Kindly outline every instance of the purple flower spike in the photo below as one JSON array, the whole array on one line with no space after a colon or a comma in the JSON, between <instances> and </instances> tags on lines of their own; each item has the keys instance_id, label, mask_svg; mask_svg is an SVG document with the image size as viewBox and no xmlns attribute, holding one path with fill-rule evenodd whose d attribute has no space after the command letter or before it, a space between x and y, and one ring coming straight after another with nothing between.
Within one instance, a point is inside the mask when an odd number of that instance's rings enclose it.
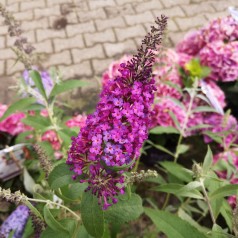
<instances>
[{"instance_id":1,"label":"purple flower spike","mask_svg":"<svg viewBox=\"0 0 238 238\"><path fill-rule=\"evenodd\" d=\"M8 237L11 232L11 231L15 231L13 237L14 238L21 238L23 235L24 229L28 219L29 215L29 208L24 205L19 205L16 210L12 212L10 216L4 221L0 228L0 234L4 236L4 237Z\"/></svg>"},{"instance_id":2,"label":"purple flower spike","mask_svg":"<svg viewBox=\"0 0 238 238\"><path fill-rule=\"evenodd\" d=\"M161 19L157 19L157 28L153 27L151 32L145 38L140 49L138 54L125 64L121 64L118 70L122 75L116 76L114 80L108 81L101 93L99 102L94 113L88 116L85 126L81 128L79 135L72 139L72 143L68 155L67 164L70 164L74 169L75 175L84 176L81 182L88 182L89 185L87 189L91 191L94 195L98 197L99 204L105 209L117 202L116 196L124 193L124 177L121 172L128 170L134 166L135 159L139 158L141 146L148 136L148 129L151 125L152 104L154 99L155 81L151 79L152 67L155 57L156 44L160 44L162 34L166 26L167 18L162 16Z\"/></svg>"}]
</instances>

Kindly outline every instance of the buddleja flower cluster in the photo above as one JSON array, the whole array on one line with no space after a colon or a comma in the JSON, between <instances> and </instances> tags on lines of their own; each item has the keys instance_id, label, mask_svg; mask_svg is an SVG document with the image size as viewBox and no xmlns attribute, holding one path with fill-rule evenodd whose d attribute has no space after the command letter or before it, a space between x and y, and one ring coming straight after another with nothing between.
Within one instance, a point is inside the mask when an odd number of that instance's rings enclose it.
<instances>
[{"instance_id":1,"label":"buddleja flower cluster","mask_svg":"<svg viewBox=\"0 0 238 238\"><path fill-rule=\"evenodd\" d=\"M117 202L116 196L120 193L124 193L124 182L123 171L127 170L133 166L135 161L140 155L140 149L143 143L147 138L147 131L151 123L151 105L153 102L153 92L155 91L154 80L151 80L152 67L154 60L156 45L161 44L161 38L167 22L167 18L163 16L156 21L157 27L152 27L151 31L144 39L138 53L131 60L126 63L121 63L119 69L120 75L106 85L103 89L100 96L100 100L93 114L88 116L85 127L82 128L78 136L72 139L72 144L68 154L68 158L67 162L71 167L75 174L74 179L81 175L81 182L88 182L89 185L87 189L91 191L99 199L99 203L106 209L113 203Z\"/></svg>"}]
</instances>

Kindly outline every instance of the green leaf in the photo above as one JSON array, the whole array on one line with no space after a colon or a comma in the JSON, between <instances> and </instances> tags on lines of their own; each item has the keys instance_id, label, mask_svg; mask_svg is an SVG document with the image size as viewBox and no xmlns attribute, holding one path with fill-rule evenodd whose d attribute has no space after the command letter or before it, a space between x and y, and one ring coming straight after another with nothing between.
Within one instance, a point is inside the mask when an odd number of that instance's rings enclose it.
<instances>
[{"instance_id":1,"label":"green leaf","mask_svg":"<svg viewBox=\"0 0 238 238\"><path fill-rule=\"evenodd\" d=\"M169 114L173 121L178 130L180 130L180 124L175 114L171 111L169 111Z\"/></svg>"},{"instance_id":2,"label":"green leaf","mask_svg":"<svg viewBox=\"0 0 238 238\"><path fill-rule=\"evenodd\" d=\"M49 159L54 158L54 151L50 142L48 141L41 141L43 142L38 142L38 143L42 148L48 157Z\"/></svg>"},{"instance_id":3,"label":"green leaf","mask_svg":"<svg viewBox=\"0 0 238 238\"><path fill-rule=\"evenodd\" d=\"M27 110L39 111L38 112L46 108L45 107L45 106L41 104L35 103L33 104L32 104L29 106L28 106Z\"/></svg>"},{"instance_id":4,"label":"green leaf","mask_svg":"<svg viewBox=\"0 0 238 238\"><path fill-rule=\"evenodd\" d=\"M179 100L172 97L165 97L171 100L175 105L179 107L183 110L185 111L186 109L185 105Z\"/></svg>"},{"instance_id":5,"label":"green leaf","mask_svg":"<svg viewBox=\"0 0 238 238\"><path fill-rule=\"evenodd\" d=\"M164 161L165 162L160 162L160 163L169 173L173 175L180 180L185 182L189 182L192 181L193 172L176 163L172 162Z\"/></svg>"},{"instance_id":6,"label":"green leaf","mask_svg":"<svg viewBox=\"0 0 238 238\"><path fill-rule=\"evenodd\" d=\"M43 209L44 214L44 218L46 223L52 230L57 231L61 233L66 233L64 234L68 235L68 232L66 228L56 220L49 209L47 203L44 207L44 211Z\"/></svg>"},{"instance_id":7,"label":"green leaf","mask_svg":"<svg viewBox=\"0 0 238 238\"><path fill-rule=\"evenodd\" d=\"M15 140L15 144L26 143L30 143L30 142L34 143L35 141L34 142L33 138L29 139L27 137L31 135L32 135L33 132L31 131L26 131L24 132L23 132L17 135L16 139Z\"/></svg>"},{"instance_id":8,"label":"green leaf","mask_svg":"<svg viewBox=\"0 0 238 238\"><path fill-rule=\"evenodd\" d=\"M187 189L187 191L199 188L200 186L201 188L201 183L197 181L193 181L189 183L182 188L183 191L186 191Z\"/></svg>"},{"instance_id":9,"label":"green leaf","mask_svg":"<svg viewBox=\"0 0 238 238\"><path fill-rule=\"evenodd\" d=\"M121 199L126 196L128 195L126 195L120 196L118 201L119 202L108 208L105 212L105 219L113 224L120 224L134 220L138 218L143 212L142 200L141 199L137 194L132 193L130 199Z\"/></svg>"},{"instance_id":10,"label":"green leaf","mask_svg":"<svg viewBox=\"0 0 238 238\"><path fill-rule=\"evenodd\" d=\"M171 126L163 127L165 126L158 126L150 130L150 133L153 134L173 134L173 133L175 134L179 134L179 131L175 128Z\"/></svg>"},{"instance_id":11,"label":"green leaf","mask_svg":"<svg viewBox=\"0 0 238 238\"><path fill-rule=\"evenodd\" d=\"M71 143L71 137L74 135L69 135L67 131L65 130L60 130L57 132L60 137L62 140L64 144L64 146L68 148L68 147Z\"/></svg>"},{"instance_id":12,"label":"green leaf","mask_svg":"<svg viewBox=\"0 0 238 238\"><path fill-rule=\"evenodd\" d=\"M225 201L223 198L223 203L221 208L220 211L221 214L225 220L228 227L229 227L230 231L232 231L233 223L233 212L231 207L228 203L226 199Z\"/></svg>"},{"instance_id":13,"label":"green leaf","mask_svg":"<svg viewBox=\"0 0 238 238\"><path fill-rule=\"evenodd\" d=\"M178 156L179 155L185 153L189 150L190 146L185 144L180 144L177 149Z\"/></svg>"},{"instance_id":14,"label":"green leaf","mask_svg":"<svg viewBox=\"0 0 238 238\"><path fill-rule=\"evenodd\" d=\"M64 197L65 198L71 201L76 201L80 200L88 185L85 183L76 183L74 184L70 184L67 186L65 186L60 189L62 194Z\"/></svg>"},{"instance_id":15,"label":"green leaf","mask_svg":"<svg viewBox=\"0 0 238 238\"><path fill-rule=\"evenodd\" d=\"M168 236L168 238L207 238L207 236L201 232L199 231L193 226L187 222L183 220L177 216L168 212L150 209L151 208L145 208L145 211L146 215L150 217L150 218L159 230L160 230Z\"/></svg>"},{"instance_id":16,"label":"green leaf","mask_svg":"<svg viewBox=\"0 0 238 238\"><path fill-rule=\"evenodd\" d=\"M216 224L214 224L212 228L212 237L215 238L223 238L227 237L227 234L224 234L224 232L220 226Z\"/></svg>"},{"instance_id":17,"label":"green leaf","mask_svg":"<svg viewBox=\"0 0 238 238\"><path fill-rule=\"evenodd\" d=\"M192 110L192 113L207 112L212 112L217 113L217 110L214 108L207 106L198 106L200 107L196 107L196 108Z\"/></svg>"},{"instance_id":18,"label":"green leaf","mask_svg":"<svg viewBox=\"0 0 238 238\"><path fill-rule=\"evenodd\" d=\"M51 228L52 227L47 227L46 230L44 230L40 237L43 238L77 238L75 237L80 238L80 236L76 236L78 228L77 227L77 222L75 220L71 219L65 219L58 222L58 223L64 227L69 232L67 233L63 232L63 233L57 230L56 231Z\"/></svg>"},{"instance_id":19,"label":"green leaf","mask_svg":"<svg viewBox=\"0 0 238 238\"><path fill-rule=\"evenodd\" d=\"M43 218L41 214L37 209L37 208L32 205L31 202L30 202L26 200L25 202L24 200L24 204L38 217L42 220L43 220Z\"/></svg>"},{"instance_id":20,"label":"green leaf","mask_svg":"<svg viewBox=\"0 0 238 238\"><path fill-rule=\"evenodd\" d=\"M93 238L87 231L83 225L79 228L78 234L77 232L77 238Z\"/></svg>"},{"instance_id":21,"label":"green leaf","mask_svg":"<svg viewBox=\"0 0 238 238\"><path fill-rule=\"evenodd\" d=\"M206 124L200 124L202 125L197 125L186 129L189 130L189 131L203 129L210 128L213 126Z\"/></svg>"},{"instance_id":22,"label":"green leaf","mask_svg":"<svg viewBox=\"0 0 238 238\"><path fill-rule=\"evenodd\" d=\"M52 97L60 94L61 93L71 90L72 90L79 87L83 87L89 84L89 82L81 80L69 80L61 82L60 83L55 85L50 94L50 97Z\"/></svg>"},{"instance_id":23,"label":"green leaf","mask_svg":"<svg viewBox=\"0 0 238 238\"><path fill-rule=\"evenodd\" d=\"M200 231L202 232L206 232L209 230L207 229L209 228L203 227L198 223L181 208L179 208L178 212L178 216L183 220L188 222L189 223L194 227Z\"/></svg>"},{"instance_id":24,"label":"green leaf","mask_svg":"<svg viewBox=\"0 0 238 238\"><path fill-rule=\"evenodd\" d=\"M49 122L49 118L47 118L40 116L27 116L27 117L22 119L22 121L23 123L32 127L35 129L40 130L44 130L51 125L50 120Z\"/></svg>"},{"instance_id":25,"label":"green leaf","mask_svg":"<svg viewBox=\"0 0 238 238\"><path fill-rule=\"evenodd\" d=\"M236 195L238 190L238 184L228 184L230 185L226 185L221 187L217 189L213 192L209 196L211 200L213 199L217 199L223 197L221 198L233 195Z\"/></svg>"},{"instance_id":26,"label":"green leaf","mask_svg":"<svg viewBox=\"0 0 238 238\"><path fill-rule=\"evenodd\" d=\"M181 95L183 94L182 92L182 88L181 90L180 86L177 85L179 84L176 84L170 81L166 80L162 82L167 85L168 85L173 88L177 90Z\"/></svg>"},{"instance_id":27,"label":"green leaf","mask_svg":"<svg viewBox=\"0 0 238 238\"><path fill-rule=\"evenodd\" d=\"M8 238L13 238L15 231L16 230L12 230L7 237Z\"/></svg>"},{"instance_id":28,"label":"green leaf","mask_svg":"<svg viewBox=\"0 0 238 238\"><path fill-rule=\"evenodd\" d=\"M169 184L165 184L155 187L152 188L153 191L157 191L162 192L174 194L176 196L189 197L197 199L203 199L203 198L202 194L198 191L194 189L188 190L182 190L184 187L184 185L179 184L175 184L171 183Z\"/></svg>"},{"instance_id":29,"label":"green leaf","mask_svg":"<svg viewBox=\"0 0 238 238\"><path fill-rule=\"evenodd\" d=\"M33 219L29 218L25 227L24 232L22 238L29 238L33 236L34 234L34 230L32 220Z\"/></svg>"},{"instance_id":30,"label":"green leaf","mask_svg":"<svg viewBox=\"0 0 238 238\"><path fill-rule=\"evenodd\" d=\"M48 181L51 188L52 189L57 189L69 184L75 183L77 182L73 180L72 177L74 175L73 171L70 171L70 169L68 165L64 163L62 163L60 164L54 168L52 172L50 173Z\"/></svg>"},{"instance_id":31,"label":"green leaf","mask_svg":"<svg viewBox=\"0 0 238 238\"><path fill-rule=\"evenodd\" d=\"M173 156L175 155L164 147L160 145L156 144L155 145L152 141L148 140L147 139L147 143L151 145L157 149L162 151L172 156Z\"/></svg>"},{"instance_id":32,"label":"green leaf","mask_svg":"<svg viewBox=\"0 0 238 238\"><path fill-rule=\"evenodd\" d=\"M221 144L223 143L222 139L219 135L218 137L217 134L210 131L206 131L202 133L208 136L213 140L218 143Z\"/></svg>"},{"instance_id":33,"label":"green leaf","mask_svg":"<svg viewBox=\"0 0 238 238\"><path fill-rule=\"evenodd\" d=\"M209 146L208 144L208 147L207 151L203 164L203 173L206 174L208 172L212 165L213 161L213 155L211 150Z\"/></svg>"},{"instance_id":34,"label":"green leaf","mask_svg":"<svg viewBox=\"0 0 238 238\"><path fill-rule=\"evenodd\" d=\"M81 204L81 216L83 224L89 234L97 238L101 238L103 236L104 232L104 212L101 207L98 203L98 198L91 193L91 191L90 191L83 193Z\"/></svg>"},{"instance_id":35,"label":"green leaf","mask_svg":"<svg viewBox=\"0 0 238 238\"><path fill-rule=\"evenodd\" d=\"M47 99L46 93L44 88L41 76L38 71L34 70L31 70L29 73L32 80L33 80L36 87L39 91L42 96L46 99Z\"/></svg>"},{"instance_id":36,"label":"green leaf","mask_svg":"<svg viewBox=\"0 0 238 238\"><path fill-rule=\"evenodd\" d=\"M2 121L12 114L20 111L24 111L24 110L28 109L29 105L30 105L36 101L36 99L31 97L29 98L25 98L21 99L14 103L10 105L3 115L0 119L0 123Z\"/></svg>"},{"instance_id":37,"label":"green leaf","mask_svg":"<svg viewBox=\"0 0 238 238\"><path fill-rule=\"evenodd\" d=\"M35 187L35 182L31 176L26 168L24 168L23 171L23 183L26 190L27 191L32 194L33 194L34 190L33 192L34 185Z\"/></svg>"},{"instance_id":38,"label":"green leaf","mask_svg":"<svg viewBox=\"0 0 238 238\"><path fill-rule=\"evenodd\" d=\"M68 232L70 235L70 237L74 237L74 235L77 231L77 226L79 226L79 221L78 223L75 219L69 218L67 218L62 220L61 219L60 223Z\"/></svg>"},{"instance_id":39,"label":"green leaf","mask_svg":"<svg viewBox=\"0 0 238 238\"><path fill-rule=\"evenodd\" d=\"M49 227L47 227L42 233L40 237L41 238L73 238L70 235L63 232L64 233L57 231L56 231L52 229ZM79 236L78 238L80 238Z\"/></svg>"}]
</instances>

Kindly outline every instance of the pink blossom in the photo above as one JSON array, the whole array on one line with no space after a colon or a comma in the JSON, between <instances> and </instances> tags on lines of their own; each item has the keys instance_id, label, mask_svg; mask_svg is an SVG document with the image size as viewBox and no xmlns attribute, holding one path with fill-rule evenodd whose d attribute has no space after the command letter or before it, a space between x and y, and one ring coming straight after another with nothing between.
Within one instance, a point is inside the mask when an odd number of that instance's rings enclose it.
<instances>
[{"instance_id":1,"label":"pink blossom","mask_svg":"<svg viewBox=\"0 0 238 238\"><path fill-rule=\"evenodd\" d=\"M53 149L57 151L58 150L61 148L61 144L60 143L57 135L55 131L53 130L49 130L47 131L42 135L41 140L43 141L47 141L51 144Z\"/></svg>"},{"instance_id":2,"label":"pink blossom","mask_svg":"<svg viewBox=\"0 0 238 238\"><path fill-rule=\"evenodd\" d=\"M238 168L238 152L237 148L235 149L231 149L227 151L222 152L215 155L214 156L213 161L215 164L220 162L219 161L221 160L233 165L235 170L237 170ZM224 170L220 170L215 172L217 173L217 174L220 178L228 180L232 184L238 184L238 178L236 174L237 173L231 172L233 173L228 173L228 171ZM228 199L229 204L234 208L236 205L236 196L229 196Z\"/></svg>"},{"instance_id":3,"label":"pink blossom","mask_svg":"<svg viewBox=\"0 0 238 238\"><path fill-rule=\"evenodd\" d=\"M78 127L80 128L84 126L86 121L87 116L86 115L82 115L80 114L78 115L73 117L67 121L66 122L65 124L70 128L74 127Z\"/></svg>"},{"instance_id":4,"label":"pink blossom","mask_svg":"<svg viewBox=\"0 0 238 238\"><path fill-rule=\"evenodd\" d=\"M199 53L200 61L201 59L201 64L210 67L212 71L208 78L210 79L217 80L215 81L220 80L225 82L229 81L233 81L238 79L238 42L224 43L221 41L217 41L206 45Z\"/></svg>"},{"instance_id":5,"label":"pink blossom","mask_svg":"<svg viewBox=\"0 0 238 238\"><path fill-rule=\"evenodd\" d=\"M237 120L231 115L223 115L215 113L211 113L213 114L209 114L206 116L204 116L204 124L208 124L208 125L212 126L212 127L208 129L204 129L203 131L207 131L207 130L218 134L223 137L224 145L225 146L227 147L228 146L232 143L237 143L238 139L238 127ZM207 143L211 142L212 140L209 136L205 135L204 137L204 141Z\"/></svg>"},{"instance_id":6,"label":"pink blossom","mask_svg":"<svg viewBox=\"0 0 238 238\"><path fill-rule=\"evenodd\" d=\"M21 112L17 113L15 113L11 115L5 119L1 122L0 123L0 131L3 131L8 133L14 136L18 134L31 129L32 128L28 126L21 122L21 119L25 118L25 114ZM4 114L8 107L7 106L7 105L0 104L0 117Z\"/></svg>"},{"instance_id":7,"label":"pink blossom","mask_svg":"<svg viewBox=\"0 0 238 238\"><path fill-rule=\"evenodd\" d=\"M113 62L109 65L108 70L107 70L103 73L102 80L102 85L105 86L105 84L109 81L107 80L112 80L118 76L122 75L121 74L118 70L120 68L120 64L123 63L125 63L133 57L129 55L124 55L123 57L118 60Z\"/></svg>"},{"instance_id":8,"label":"pink blossom","mask_svg":"<svg viewBox=\"0 0 238 238\"><path fill-rule=\"evenodd\" d=\"M155 63L153 67L153 72L154 78L156 82L156 87L157 91L156 91L155 100L157 100L156 98L165 97L170 97L168 96L178 99L182 98L181 97L181 95L178 90L174 87L169 85L169 83L171 83L180 88L182 87L182 81L179 75L177 68L180 62L180 56L174 50L170 49L164 49L164 50L161 56L156 58Z\"/></svg>"},{"instance_id":9,"label":"pink blossom","mask_svg":"<svg viewBox=\"0 0 238 238\"><path fill-rule=\"evenodd\" d=\"M222 41L228 43L238 40L238 25L236 21L233 17L229 16L228 17L220 18L216 19L212 21L206 26L196 31L191 32L185 36L185 38L178 44L176 48L177 52L184 53L194 56L198 55L198 54L202 48L203 48L208 44L212 43L216 41Z\"/></svg>"},{"instance_id":10,"label":"pink blossom","mask_svg":"<svg viewBox=\"0 0 238 238\"><path fill-rule=\"evenodd\" d=\"M177 52L184 53L194 56L198 54L199 52L206 44L205 40L203 38L202 31L200 30L197 31L189 32L185 37L176 47Z\"/></svg>"},{"instance_id":11,"label":"pink blossom","mask_svg":"<svg viewBox=\"0 0 238 238\"><path fill-rule=\"evenodd\" d=\"M176 125L175 125L173 120L170 115L169 112L172 112L175 116L181 125L184 120L185 116L185 112L170 99L168 98L161 98L154 106L153 115L152 117L153 127L156 126L172 126L176 128Z\"/></svg>"}]
</instances>

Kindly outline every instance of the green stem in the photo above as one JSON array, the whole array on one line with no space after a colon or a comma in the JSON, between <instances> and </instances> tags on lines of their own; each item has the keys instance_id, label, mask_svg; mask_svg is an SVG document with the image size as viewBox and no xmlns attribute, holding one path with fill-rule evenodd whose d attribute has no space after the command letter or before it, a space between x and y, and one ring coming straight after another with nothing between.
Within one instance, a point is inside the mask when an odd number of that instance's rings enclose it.
<instances>
[{"instance_id":1,"label":"green stem","mask_svg":"<svg viewBox=\"0 0 238 238\"><path fill-rule=\"evenodd\" d=\"M204 185L204 179L200 178L200 180L199 180L201 184L202 189L204 196L204 198L207 203L211 218L214 225L216 224L215 216L214 216L211 205L210 200L208 196L207 192Z\"/></svg>"},{"instance_id":2,"label":"green stem","mask_svg":"<svg viewBox=\"0 0 238 238\"><path fill-rule=\"evenodd\" d=\"M182 128L181 128L179 137L176 148L176 151L174 155L174 159L173 162L176 163L178 159L179 155L179 147L181 144L183 137L185 134L185 129L186 131L188 121L190 116L191 116L192 108L196 93L197 86L196 82L193 86L192 91L190 95L190 99L188 109L185 117L184 122L182 125ZM168 204L170 198L170 194L168 193L167 193L164 204L163 203L162 209L165 209Z\"/></svg>"},{"instance_id":3,"label":"green stem","mask_svg":"<svg viewBox=\"0 0 238 238\"><path fill-rule=\"evenodd\" d=\"M68 211L78 219L76 220L81 220L80 216L77 215L77 214L67 207L63 205L53 202L49 200L45 200L37 199L27 198L28 201L38 202L43 203L50 204L61 207Z\"/></svg>"},{"instance_id":4,"label":"green stem","mask_svg":"<svg viewBox=\"0 0 238 238\"><path fill-rule=\"evenodd\" d=\"M140 156L136 161L135 166L132 170L133 172L137 172L140 160Z\"/></svg>"}]
</instances>

